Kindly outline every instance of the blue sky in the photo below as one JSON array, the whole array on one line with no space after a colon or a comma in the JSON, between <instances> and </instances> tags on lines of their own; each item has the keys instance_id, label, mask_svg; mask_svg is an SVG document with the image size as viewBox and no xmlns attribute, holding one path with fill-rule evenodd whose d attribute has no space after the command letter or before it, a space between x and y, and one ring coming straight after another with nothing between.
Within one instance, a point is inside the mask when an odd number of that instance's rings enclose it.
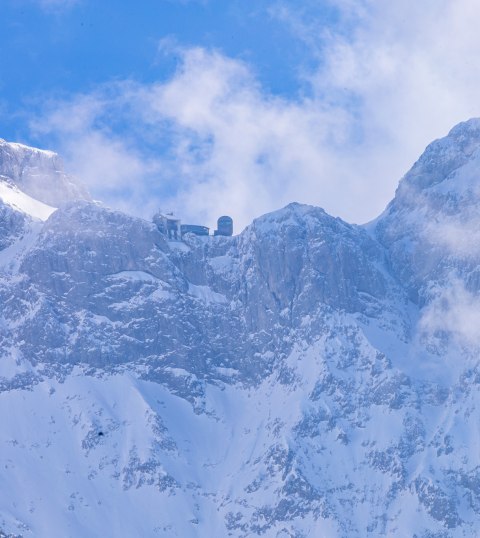
<instances>
[{"instance_id":1,"label":"blue sky","mask_svg":"<svg viewBox=\"0 0 480 538\"><path fill-rule=\"evenodd\" d=\"M141 2L105 0L97 2L89 0L71 1L65 0L6 0L0 22L1 99L5 108L10 112L34 110L40 100L65 97L65 94L91 91L98 85L109 81L131 79L145 83L168 79L174 72L178 59L174 52L166 52L162 43L176 43L184 47L198 46L222 51L228 57L240 59L250 64L258 80L267 91L291 97L308 90L302 82L302 73L318 60L310 54L307 45L290 31L278 14L279 4L261 0L203 1L145 0ZM6 139L20 137L28 140L32 134L18 118L5 115L2 122L2 134ZM324 14L326 27L335 20L335 9L327 5L314 11Z\"/></svg>"},{"instance_id":2,"label":"blue sky","mask_svg":"<svg viewBox=\"0 0 480 538\"><path fill-rule=\"evenodd\" d=\"M232 214L240 228L257 216L294 200L321 206L331 213L359 223L375 217L393 195L397 182L432 139L445 135L453 124L480 114L477 97L480 9L473 0L401 0L385 3L372 0L300 1L132 0L3 0L0 24L0 137L56 150L64 157L67 169L84 181L95 196L113 206L147 218L158 207L175 210L187 220L212 225L218 212Z\"/></svg>"},{"instance_id":3,"label":"blue sky","mask_svg":"<svg viewBox=\"0 0 480 538\"><path fill-rule=\"evenodd\" d=\"M220 48L228 55L247 59L256 65L265 82L278 91L290 91L295 83L290 68L284 63L301 58L301 46L286 32L282 32L280 26L268 13L268 4L259 2L199 2L181 3L146 0L140 4L136 2L81 2L66 8L42 7L42 2L8 1L1 20L2 68L4 89L10 90L6 96L12 97L19 93L25 97L32 93L32 81L36 82L36 89L41 91L72 90L86 90L94 84L116 77L133 77L145 81L155 80L160 76L167 76L172 68L172 59L158 55L159 41L170 36L185 45L197 45Z\"/></svg>"}]
</instances>

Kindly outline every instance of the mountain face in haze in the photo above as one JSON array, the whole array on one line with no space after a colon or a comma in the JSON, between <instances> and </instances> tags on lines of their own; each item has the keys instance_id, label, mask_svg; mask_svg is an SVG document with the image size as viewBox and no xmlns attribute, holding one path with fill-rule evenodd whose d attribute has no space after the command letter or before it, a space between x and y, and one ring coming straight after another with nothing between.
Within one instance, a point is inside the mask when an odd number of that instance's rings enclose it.
<instances>
[{"instance_id":1,"label":"mountain face in haze","mask_svg":"<svg viewBox=\"0 0 480 538\"><path fill-rule=\"evenodd\" d=\"M479 391L480 303L479 292L480 120L471 120L454 128L446 138L433 142L401 182L394 199L379 218L363 227L349 224L315 207L293 204L257 219L237 237L187 237L181 242L170 241L153 224L94 204L61 170L53 154L4 142L0 149L0 375L1 451L0 536L47 537L55 536L276 537L397 537L438 538L474 536L480 525Z\"/></svg>"},{"instance_id":2,"label":"mountain face in haze","mask_svg":"<svg viewBox=\"0 0 480 538\"><path fill-rule=\"evenodd\" d=\"M63 164L59 156L54 152L33 148L17 143L9 143L0 138L0 181L16 185L22 192L39 201L54 207L57 207L66 202L79 199L90 200L90 196L85 189L72 178L64 172Z\"/></svg>"}]
</instances>

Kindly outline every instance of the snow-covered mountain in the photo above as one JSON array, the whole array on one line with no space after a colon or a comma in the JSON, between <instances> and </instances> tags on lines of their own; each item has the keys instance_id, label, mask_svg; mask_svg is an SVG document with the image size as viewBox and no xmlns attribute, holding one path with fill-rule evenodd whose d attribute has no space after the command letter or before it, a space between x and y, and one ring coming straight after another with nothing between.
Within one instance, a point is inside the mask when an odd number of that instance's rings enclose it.
<instances>
[{"instance_id":1,"label":"snow-covered mountain","mask_svg":"<svg viewBox=\"0 0 480 538\"><path fill-rule=\"evenodd\" d=\"M74 179L64 172L63 164L59 156L54 152L33 148L17 143L9 143L0 138L0 181L6 185L13 184L25 195L50 206L57 207L66 202L79 199L90 200L90 196L82 185L78 184ZM0 196L3 200L4 194L2 189ZM23 206L18 209L25 209Z\"/></svg>"},{"instance_id":2,"label":"snow-covered mountain","mask_svg":"<svg viewBox=\"0 0 480 538\"><path fill-rule=\"evenodd\" d=\"M61 171L55 154L4 142L0 146L0 415L0 536L47 537L251 537L396 537L439 538L475 536L480 524L480 354L480 119L455 126L446 138L433 142L401 182L394 199L381 217L364 227L349 224L314 207L295 204L257 219L237 237L186 237L183 242L169 241L154 224L97 205Z\"/></svg>"}]
</instances>

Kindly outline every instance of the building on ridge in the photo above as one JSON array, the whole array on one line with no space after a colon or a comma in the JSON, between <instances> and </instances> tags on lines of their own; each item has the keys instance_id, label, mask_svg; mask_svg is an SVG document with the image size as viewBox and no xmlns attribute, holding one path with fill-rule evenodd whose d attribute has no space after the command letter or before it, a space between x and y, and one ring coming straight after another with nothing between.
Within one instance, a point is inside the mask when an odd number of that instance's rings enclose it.
<instances>
[{"instance_id":1,"label":"building on ridge","mask_svg":"<svg viewBox=\"0 0 480 538\"><path fill-rule=\"evenodd\" d=\"M169 240L177 241L181 240L181 220L175 217L173 213L163 214L160 211L153 216L153 222L156 224L159 231L167 236Z\"/></svg>"},{"instance_id":2,"label":"building on ridge","mask_svg":"<svg viewBox=\"0 0 480 538\"><path fill-rule=\"evenodd\" d=\"M214 232L214 236L233 236L233 219L229 216L220 216L217 221L217 228Z\"/></svg>"},{"instance_id":3,"label":"building on ridge","mask_svg":"<svg viewBox=\"0 0 480 538\"><path fill-rule=\"evenodd\" d=\"M184 235L190 233L199 236L209 236L211 230L207 226L192 224L182 224L180 219L175 217L173 213L163 213L160 211L153 216L153 221L161 233L167 236L168 240L173 241L181 241ZM215 236L233 236L233 219L229 216L224 215L218 218L217 223L217 229L213 231Z\"/></svg>"},{"instance_id":4,"label":"building on ridge","mask_svg":"<svg viewBox=\"0 0 480 538\"><path fill-rule=\"evenodd\" d=\"M208 236L209 234L209 228L205 226L200 225L186 224L182 224L180 228L181 228L181 236L183 237L184 234L188 233L192 233L199 236Z\"/></svg>"}]
</instances>

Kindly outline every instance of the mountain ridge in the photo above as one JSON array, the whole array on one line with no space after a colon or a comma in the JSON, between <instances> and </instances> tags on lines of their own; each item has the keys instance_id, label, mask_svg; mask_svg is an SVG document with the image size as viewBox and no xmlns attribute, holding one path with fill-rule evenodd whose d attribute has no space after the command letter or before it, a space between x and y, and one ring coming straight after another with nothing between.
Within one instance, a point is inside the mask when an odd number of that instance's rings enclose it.
<instances>
[{"instance_id":1,"label":"mountain ridge","mask_svg":"<svg viewBox=\"0 0 480 538\"><path fill-rule=\"evenodd\" d=\"M185 237L184 242L171 242L152 222L129 216L72 194L43 222L5 203L0 204L0 413L4 427L0 437L5 466L1 475L6 488L0 494L0 531L25 536L265 536L274 538L381 536L436 538L469 536L480 522L480 462L477 454L479 373L477 332L480 283L476 245L470 248L459 240L477 221L477 150L480 146L480 119L454 127L446 139L433 142L400 184L395 197L381 216L366 226L351 225L315 207L294 203L255 220L235 237ZM38 165L27 158L29 171ZM0 175L6 174L0 157Z\"/></svg>"}]
</instances>

